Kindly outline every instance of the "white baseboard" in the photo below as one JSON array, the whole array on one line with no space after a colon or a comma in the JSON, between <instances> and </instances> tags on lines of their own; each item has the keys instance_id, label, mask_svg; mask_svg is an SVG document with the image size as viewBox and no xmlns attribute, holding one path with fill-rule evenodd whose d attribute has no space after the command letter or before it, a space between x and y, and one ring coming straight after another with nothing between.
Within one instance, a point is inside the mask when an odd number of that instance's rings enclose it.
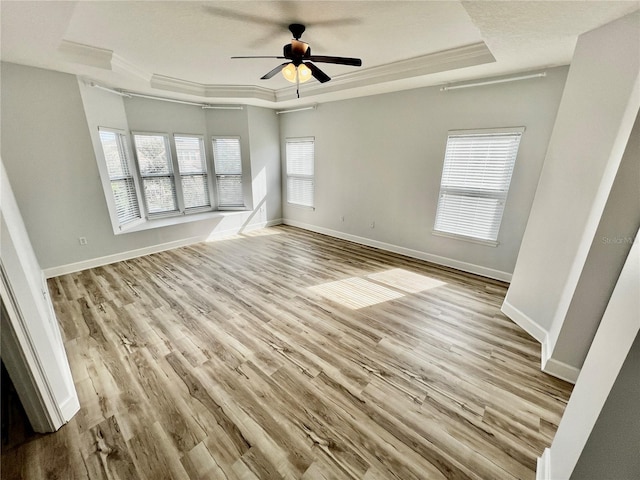
<instances>
[{"instance_id":1,"label":"white baseboard","mask_svg":"<svg viewBox=\"0 0 640 480\"><path fill-rule=\"evenodd\" d=\"M554 359L550 357L548 338L548 332L537 324L536 322L511 304L510 304L506 298L500 310L515 323L538 341L541 345L541 369L542 371L565 381L575 384L579 373L580 369L574 367Z\"/></svg>"},{"instance_id":2,"label":"white baseboard","mask_svg":"<svg viewBox=\"0 0 640 480\"><path fill-rule=\"evenodd\" d=\"M505 299L500 310L515 323L542 344L546 341L547 332L534 321L525 314L511 304Z\"/></svg>"},{"instance_id":3,"label":"white baseboard","mask_svg":"<svg viewBox=\"0 0 640 480\"><path fill-rule=\"evenodd\" d=\"M550 357L551 353L549 351L547 338L542 343L541 366L542 371L570 383L575 384L580 373L580 369Z\"/></svg>"},{"instance_id":4,"label":"white baseboard","mask_svg":"<svg viewBox=\"0 0 640 480\"><path fill-rule=\"evenodd\" d=\"M271 226L282 224L282 218L265 222L251 224L247 226L219 231L212 234L197 236L160 244L153 245L138 249L86 260L80 262L43 269L43 274L46 278L50 278L76 272L138 257L190 245L201 242L217 240L225 237Z\"/></svg>"},{"instance_id":5,"label":"white baseboard","mask_svg":"<svg viewBox=\"0 0 640 480\"><path fill-rule=\"evenodd\" d=\"M551 480L550 469L550 449L546 447L542 454L537 460L536 476L536 480Z\"/></svg>"},{"instance_id":6,"label":"white baseboard","mask_svg":"<svg viewBox=\"0 0 640 480\"><path fill-rule=\"evenodd\" d=\"M72 419L76 413L80 410L80 406L79 401L77 395L72 395L66 400L62 402L59 407L64 421L66 423Z\"/></svg>"},{"instance_id":7,"label":"white baseboard","mask_svg":"<svg viewBox=\"0 0 640 480\"><path fill-rule=\"evenodd\" d=\"M485 267L419 251L346 233L308 224L285 218L283 224L293 226L318 233L391 252L426 261L436 264L453 268L466 272L490 278L507 282L511 281L511 274L509 273Z\"/></svg>"}]
</instances>

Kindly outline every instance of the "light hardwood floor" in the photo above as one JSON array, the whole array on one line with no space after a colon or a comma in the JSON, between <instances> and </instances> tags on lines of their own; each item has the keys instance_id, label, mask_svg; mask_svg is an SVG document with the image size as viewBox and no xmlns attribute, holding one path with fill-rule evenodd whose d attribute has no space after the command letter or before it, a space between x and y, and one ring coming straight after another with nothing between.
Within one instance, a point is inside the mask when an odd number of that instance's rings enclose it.
<instances>
[{"instance_id":1,"label":"light hardwood floor","mask_svg":"<svg viewBox=\"0 0 640 480\"><path fill-rule=\"evenodd\" d=\"M199 244L52 279L49 283L82 408L73 420L57 432L2 451L2 479L321 479L534 479L536 459L551 442L572 386L540 372L540 345L499 311L507 285L290 227L279 226L215 242Z\"/></svg>"}]
</instances>

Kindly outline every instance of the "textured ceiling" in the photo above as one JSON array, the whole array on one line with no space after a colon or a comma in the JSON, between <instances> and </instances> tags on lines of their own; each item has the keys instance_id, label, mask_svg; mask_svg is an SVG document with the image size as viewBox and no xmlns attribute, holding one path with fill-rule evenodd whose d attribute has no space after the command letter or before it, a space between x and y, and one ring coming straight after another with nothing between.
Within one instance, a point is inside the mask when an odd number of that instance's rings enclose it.
<instances>
[{"instance_id":1,"label":"textured ceiling","mask_svg":"<svg viewBox=\"0 0 640 480\"><path fill-rule=\"evenodd\" d=\"M588 1L553 1L539 2L517 1L340 1L330 2L308 1L286 2L260 1L209 2L134 2L127 1L39 2L1 1L2 60L72 73L108 86L158 95L204 100L208 102L243 102L277 107L312 101L321 101L516 72L569 63L578 35L640 8L640 2ZM313 80L301 87L302 100L294 100L291 86L279 75L265 82L258 78L282 61L273 59L231 60L232 55L281 55L283 45L291 40L287 25L296 22L308 26L302 38L311 45L314 54L362 57L362 68L324 64L320 65L334 80L322 86Z\"/></svg>"}]
</instances>

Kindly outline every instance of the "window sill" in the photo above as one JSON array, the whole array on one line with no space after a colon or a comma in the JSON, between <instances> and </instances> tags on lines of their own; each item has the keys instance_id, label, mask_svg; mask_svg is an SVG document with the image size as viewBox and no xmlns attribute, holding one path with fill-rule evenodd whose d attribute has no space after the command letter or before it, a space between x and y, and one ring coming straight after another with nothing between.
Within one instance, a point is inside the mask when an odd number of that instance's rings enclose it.
<instances>
[{"instance_id":1,"label":"window sill","mask_svg":"<svg viewBox=\"0 0 640 480\"><path fill-rule=\"evenodd\" d=\"M249 210L245 208L241 210L225 211L218 210L187 214L181 214L170 216L159 217L133 222L122 227L122 228L116 235L147 230L181 224L212 219L249 212Z\"/></svg>"},{"instance_id":2,"label":"window sill","mask_svg":"<svg viewBox=\"0 0 640 480\"><path fill-rule=\"evenodd\" d=\"M474 243L486 246L496 247L500 244L497 241L485 240L467 236L455 234L433 230L432 233L433 235L465 241L470 243Z\"/></svg>"},{"instance_id":3,"label":"window sill","mask_svg":"<svg viewBox=\"0 0 640 480\"><path fill-rule=\"evenodd\" d=\"M304 205L290 202L287 202L287 205L292 207L309 210L315 210L315 207L313 206Z\"/></svg>"}]
</instances>

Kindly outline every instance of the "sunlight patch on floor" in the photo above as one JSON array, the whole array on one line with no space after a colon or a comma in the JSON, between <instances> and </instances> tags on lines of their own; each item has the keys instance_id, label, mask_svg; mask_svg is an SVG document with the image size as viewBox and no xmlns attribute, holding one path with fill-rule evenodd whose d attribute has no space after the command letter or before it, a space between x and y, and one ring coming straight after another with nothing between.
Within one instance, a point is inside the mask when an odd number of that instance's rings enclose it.
<instances>
[{"instance_id":1,"label":"sunlight patch on floor","mask_svg":"<svg viewBox=\"0 0 640 480\"><path fill-rule=\"evenodd\" d=\"M416 293L445 285L446 283L433 278L409 271L400 268L396 268L373 274L366 276L368 278L408 293Z\"/></svg>"},{"instance_id":2,"label":"sunlight patch on floor","mask_svg":"<svg viewBox=\"0 0 640 480\"><path fill-rule=\"evenodd\" d=\"M352 309L358 309L399 298L404 297L403 293L382 286L363 278L355 277L327 283L309 287L310 290L318 294Z\"/></svg>"}]
</instances>

